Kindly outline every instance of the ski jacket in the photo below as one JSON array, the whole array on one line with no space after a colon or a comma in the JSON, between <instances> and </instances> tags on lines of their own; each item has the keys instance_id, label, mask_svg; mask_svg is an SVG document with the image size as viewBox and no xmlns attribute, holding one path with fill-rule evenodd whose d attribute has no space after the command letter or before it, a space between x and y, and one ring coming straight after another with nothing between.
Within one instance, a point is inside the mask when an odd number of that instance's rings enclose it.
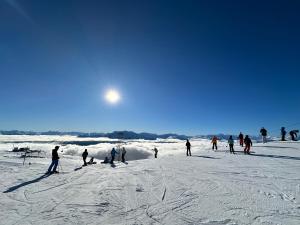
<instances>
[{"instance_id":1,"label":"ski jacket","mask_svg":"<svg viewBox=\"0 0 300 225\"><path fill-rule=\"evenodd\" d=\"M213 143L217 143L218 138L217 137L213 137L212 142Z\"/></svg>"},{"instance_id":2,"label":"ski jacket","mask_svg":"<svg viewBox=\"0 0 300 225\"><path fill-rule=\"evenodd\" d=\"M114 149L112 149L111 154L112 157L115 157L116 154L120 154Z\"/></svg>"},{"instance_id":3,"label":"ski jacket","mask_svg":"<svg viewBox=\"0 0 300 225\"><path fill-rule=\"evenodd\" d=\"M251 145L252 147L252 142L250 138L249 137L244 139L244 143L247 145Z\"/></svg>"},{"instance_id":4,"label":"ski jacket","mask_svg":"<svg viewBox=\"0 0 300 225\"><path fill-rule=\"evenodd\" d=\"M126 150L124 149L122 149L122 155L125 155L126 154Z\"/></svg>"},{"instance_id":5,"label":"ski jacket","mask_svg":"<svg viewBox=\"0 0 300 225\"><path fill-rule=\"evenodd\" d=\"M267 136L267 130L263 128L263 129L260 130L261 135L263 136Z\"/></svg>"},{"instance_id":6,"label":"ski jacket","mask_svg":"<svg viewBox=\"0 0 300 225\"><path fill-rule=\"evenodd\" d=\"M239 139L244 139L244 138L243 134L239 134Z\"/></svg>"},{"instance_id":7,"label":"ski jacket","mask_svg":"<svg viewBox=\"0 0 300 225\"><path fill-rule=\"evenodd\" d=\"M187 148L190 148L191 146L190 142L187 142L186 145Z\"/></svg>"},{"instance_id":8,"label":"ski jacket","mask_svg":"<svg viewBox=\"0 0 300 225\"><path fill-rule=\"evenodd\" d=\"M53 149L52 152L52 160L58 160L59 158L58 153L56 149Z\"/></svg>"},{"instance_id":9,"label":"ski jacket","mask_svg":"<svg viewBox=\"0 0 300 225\"><path fill-rule=\"evenodd\" d=\"M228 138L228 143L233 145L234 144L234 140L230 138L229 140Z\"/></svg>"},{"instance_id":10,"label":"ski jacket","mask_svg":"<svg viewBox=\"0 0 300 225\"><path fill-rule=\"evenodd\" d=\"M84 158L87 158L88 154L87 150L86 152L85 150L82 154L83 159Z\"/></svg>"}]
</instances>

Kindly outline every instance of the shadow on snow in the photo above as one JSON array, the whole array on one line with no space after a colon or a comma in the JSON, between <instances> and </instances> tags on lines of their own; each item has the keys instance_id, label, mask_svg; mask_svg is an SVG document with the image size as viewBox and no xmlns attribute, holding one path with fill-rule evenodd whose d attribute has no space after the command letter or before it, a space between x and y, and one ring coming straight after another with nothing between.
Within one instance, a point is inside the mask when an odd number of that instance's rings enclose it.
<instances>
[{"instance_id":1,"label":"shadow on snow","mask_svg":"<svg viewBox=\"0 0 300 225\"><path fill-rule=\"evenodd\" d=\"M43 174L43 175L35 179L28 181L25 182L18 185L13 186L9 188L5 191L2 193L9 193L14 191L20 188L31 184L36 183L50 176L50 174Z\"/></svg>"},{"instance_id":2,"label":"shadow on snow","mask_svg":"<svg viewBox=\"0 0 300 225\"><path fill-rule=\"evenodd\" d=\"M219 158L208 156L194 155L191 157L198 157L210 159L221 159Z\"/></svg>"},{"instance_id":3,"label":"shadow on snow","mask_svg":"<svg viewBox=\"0 0 300 225\"><path fill-rule=\"evenodd\" d=\"M281 155L271 155L267 154L269 155L261 154L255 154L251 153L252 156L265 157L273 158L286 159L296 160L300 160L300 157L283 156Z\"/></svg>"}]
</instances>

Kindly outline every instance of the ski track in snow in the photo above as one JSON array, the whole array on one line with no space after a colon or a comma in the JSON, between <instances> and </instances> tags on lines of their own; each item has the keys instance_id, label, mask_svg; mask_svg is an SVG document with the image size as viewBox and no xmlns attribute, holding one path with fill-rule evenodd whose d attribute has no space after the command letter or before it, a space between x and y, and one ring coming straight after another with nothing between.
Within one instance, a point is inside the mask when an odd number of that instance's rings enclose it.
<instances>
[{"instance_id":1,"label":"ski track in snow","mask_svg":"<svg viewBox=\"0 0 300 225\"><path fill-rule=\"evenodd\" d=\"M300 143L287 143L273 142L269 145L256 144L254 155L246 155L240 153L233 155L228 153L225 144L220 144L218 151L214 152L210 150L210 141L201 140L197 145L202 147L197 149L192 148L193 157L186 157L184 146L181 155L165 156L155 159L131 161L127 165L116 161L116 167L112 168L109 164L98 164L81 168L78 159L66 157L61 160L63 167L62 173L43 177L41 171L46 171L50 159L36 159L35 163L23 166L20 159L3 157L8 152L0 152L0 168L2 172L0 183L1 192L0 219L0 224L10 225L17 224L81 224L124 224L128 225L149 224L162 224L179 225L184 224L217 225L265 224L272 225L300 224L300 175ZM242 151L239 146L235 146L235 150Z\"/></svg>"}]
</instances>

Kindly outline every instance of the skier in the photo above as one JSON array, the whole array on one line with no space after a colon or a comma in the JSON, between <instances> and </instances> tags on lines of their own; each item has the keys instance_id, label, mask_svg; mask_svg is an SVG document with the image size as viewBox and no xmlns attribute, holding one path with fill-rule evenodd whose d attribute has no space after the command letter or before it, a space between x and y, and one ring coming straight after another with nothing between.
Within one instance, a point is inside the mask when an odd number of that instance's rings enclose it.
<instances>
[{"instance_id":1,"label":"skier","mask_svg":"<svg viewBox=\"0 0 300 225\"><path fill-rule=\"evenodd\" d=\"M83 166L87 166L86 157L87 159L88 153L86 148L85 150L82 154L83 162L84 162Z\"/></svg>"},{"instance_id":2,"label":"skier","mask_svg":"<svg viewBox=\"0 0 300 225\"><path fill-rule=\"evenodd\" d=\"M59 146L55 146L55 147L52 151L52 162L48 169L47 173L49 174L52 173L60 173L56 170L59 162L59 159L58 152L57 152L59 148ZM53 167L53 171L52 169Z\"/></svg>"},{"instance_id":3,"label":"skier","mask_svg":"<svg viewBox=\"0 0 300 225\"><path fill-rule=\"evenodd\" d=\"M115 160L115 155L118 154L120 154L114 149L116 148L112 148L111 153L111 159L110 164L113 164L114 158Z\"/></svg>"},{"instance_id":4,"label":"skier","mask_svg":"<svg viewBox=\"0 0 300 225\"><path fill-rule=\"evenodd\" d=\"M186 145L187 150L186 153L187 156L191 156L191 145L189 141L190 140L187 140Z\"/></svg>"},{"instance_id":5,"label":"skier","mask_svg":"<svg viewBox=\"0 0 300 225\"><path fill-rule=\"evenodd\" d=\"M232 136L230 136L228 140L228 142L230 149L230 153L231 153L235 154L233 146L234 146L234 141Z\"/></svg>"},{"instance_id":6,"label":"skier","mask_svg":"<svg viewBox=\"0 0 300 225\"><path fill-rule=\"evenodd\" d=\"M211 143L213 144L212 148L214 151L214 147L217 151L217 144L218 138L215 136L213 136Z\"/></svg>"},{"instance_id":7,"label":"skier","mask_svg":"<svg viewBox=\"0 0 300 225\"><path fill-rule=\"evenodd\" d=\"M282 135L281 141L286 141L285 138L286 132L285 127L281 127L281 137Z\"/></svg>"},{"instance_id":8,"label":"skier","mask_svg":"<svg viewBox=\"0 0 300 225\"><path fill-rule=\"evenodd\" d=\"M243 147L244 141L244 136L241 131L238 137L239 137L240 146Z\"/></svg>"},{"instance_id":9,"label":"skier","mask_svg":"<svg viewBox=\"0 0 300 225\"><path fill-rule=\"evenodd\" d=\"M157 158L158 150L155 146L154 151L154 157Z\"/></svg>"},{"instance_id":10,"label":"skier","mask_svg":"<svg viewBox=\"0 0 300 225\"><path fill-rule=\"evenodd\" d=\"M292 140L295 141L297 141L297 133L300 131L298 130L293 130L289 132L290 135Z\"/></svg>"},{"instance_id":11,"label":"skier","mask_svg":"<svg viewBox=\"0 0 300 225\"><path fill-rule=\"evenodd\" d=\"M121 151L121 154L122 160L121 160L124 164L125 162L125 157L126 151L124 146Z\"/></svg>"},{"instance_id":12,"label":"skier","mask_svg":"<svg viewBox=\"0 0 300 225\"><path fill-rule=\"evenodd\" d=\"M250 154L250 147L252 146L252 142L248 135L246 135L244 141L245 145L244 154Z\"/></svg>"},{"instance_id":13,"label":"skier","mask_svg":"<svg viewBox=\"0 0 300 225\"><path fill-rule=\"evenodd\" d=\"M265 143L267 142L267 131L263 126L261 130L260 131L260 132L262 136L262 142Z\"/></svg>"}]
</instances>

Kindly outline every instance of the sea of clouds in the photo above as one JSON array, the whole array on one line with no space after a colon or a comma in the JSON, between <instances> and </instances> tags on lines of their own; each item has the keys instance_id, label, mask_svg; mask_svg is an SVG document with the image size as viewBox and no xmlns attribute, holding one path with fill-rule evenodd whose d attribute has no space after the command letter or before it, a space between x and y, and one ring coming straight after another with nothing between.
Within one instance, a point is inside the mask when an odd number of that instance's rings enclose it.
<instances>
[{"instance_id":1,"label":"sea of clouds","mask_svg":"<svg viewBox=\"0 0 300 225\"><path fill-rule=\"evenodd\" d=\"M110 156L110 152L112 148L120 149L124 146L127 152L126 157L127 160L136 160L150 158L154 155L153 150L155 146L159 151L158 155L161 157L179 154L185 155L185 141L171 138L166 139L148 140L144 140L140 139L136 140L121 140L105 138L82 138L74 136L68 136L38 135L34 136L28 135L0 135L0 151L10 152L14 147L28 147L33 150L42 150L45 154L46 157L51 157L51 150L57 145L61 146L59 154L75 156L81 156L82 152L87 149L89 153L89 157L94 157L101 160L105 158L105 156ZM208 150L211 148L209 139L191 139L192 151L195 150L199 151L204 150ZM220 143L221 145L225 145L225 143Z\"/></svg>"}]
</instances>

